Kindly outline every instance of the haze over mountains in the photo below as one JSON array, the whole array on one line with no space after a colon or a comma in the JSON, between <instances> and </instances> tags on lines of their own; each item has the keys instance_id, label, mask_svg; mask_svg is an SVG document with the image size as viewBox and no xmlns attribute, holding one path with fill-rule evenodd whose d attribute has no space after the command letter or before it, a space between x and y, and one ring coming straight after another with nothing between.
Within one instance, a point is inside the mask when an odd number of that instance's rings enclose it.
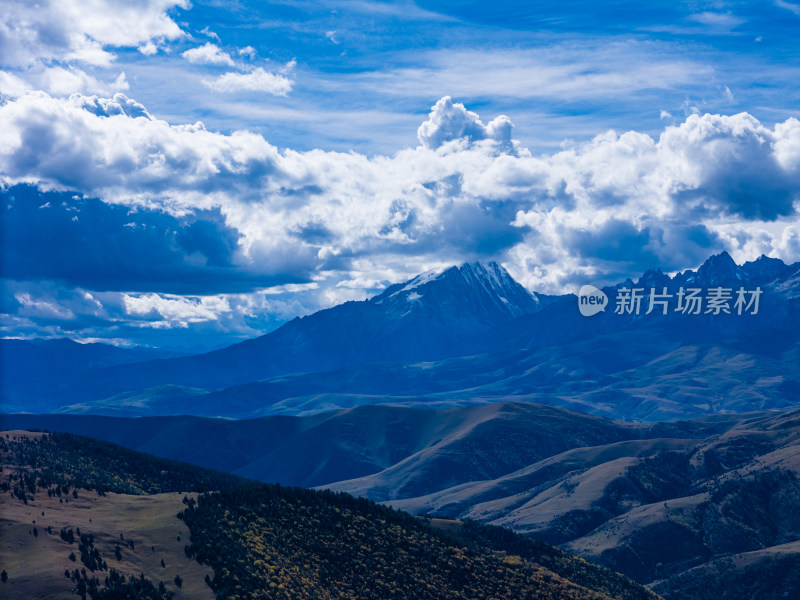
<instances>
[{"instance_id":1,"label":"haze over mountains","mask_svg":"<svg viewBox=\"0 0 800 600\"><path fill-rule=\"evenodd\" d=\"M145 353L95 345L82 346L79 354L69 342L2 340L4 411L61 412L130 416L184 414L245 418L273 414L306 414L367 404L386 403L425 407L460 406L506 399L522 399L630 420L660 420L721 412L791 407L800 388L800 266L765 257L739 266L725 253L709 258L697 271L685 271L672 277L650 270L635 283L631 280L607 289L609 309L589 318L580 315L575 296L543 296L527 292L497 263L473 263L420 275L361 302L349 302L290 322L266 335L205 354L137 361ZM761 289L758 314L683 314L674 310L646 314L646 300L640 314L615 314L613 307L620 286L665 290L675 298L680 287ZM98 355L90 360L77 359L80 354Z\"/></svg>"}]
</instances>

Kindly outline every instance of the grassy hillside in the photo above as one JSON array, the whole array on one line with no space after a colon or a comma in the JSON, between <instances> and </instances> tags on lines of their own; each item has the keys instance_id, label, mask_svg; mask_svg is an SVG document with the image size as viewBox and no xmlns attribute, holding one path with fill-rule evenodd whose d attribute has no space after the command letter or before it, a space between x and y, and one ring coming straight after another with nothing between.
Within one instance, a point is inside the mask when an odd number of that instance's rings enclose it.
<instances>
[{"instance_id":1,"label":"grassy hillside","mask_svg":"<svg viewBox=\"0 0 800 600\"><path fill-rule=\"evenodd\" d=\"M658 589L665 598L688 600L686 573L727 572L721 558L781 547L800 539L796 506L800 505L800 411L711 416L692 421L647 425L622 423L548 407L508 402L492 405L436 411L378 406L301 418L281 417L236 422L191 418L119 419L95 417L9 416L5 420L29 419L41 424L74 427L139 447L205 461L254 476L309 483L366 470L372 474L321 486L386 502L406 512L499 525L550 543ZM142 481L152 481L141 461L126 465L124 452L113 454L117 472L138 468L125 489L116 477L117 492L168 491L151 470L154 488L141 489ZM208 471L200 480L186 475L179 489L203 491L230 485ZM790 579L780 583L781 569L764 567L772 573L769 583L791 589ZM718 575L720 582L734 586L735 576ZM186 478L205 482L204 486L191 487ZM83 485L93 485L84 468ZM571 573L558 571L569 580L577 581ZM69 458L54 470L62 472ZM46 456L45 445L36 452Z\"/></svg>"},{"instance_id":2,"label":"grassy hillside","mask_svg":"<svg viewBox=\"0 0 800 600\"><path fill-rule=\"evenodd\" d=\"M135 419L66 415L3 415L2 420L7 428L36 428L77 433L116 442L137 450L218 469L261 481L312 487L365 476L393 468L392 481L401 480L403 495L414 496L477 479L493 478L571 448L597 445L641 436L641 427L564 410L525 403L504 402L478 406L437 411L385 406L370 406L306 417L279 416L240 421L186 417L160 417ZM373 489L372 499L388 499L392 494L381 496Z\"/></svg>"},{"instance_id":3,"label":"grassy hillside","mask_svg":"<svg viewBox=\"0 0 800 600\"><path fill-rule=\"evenodd\" d=\"M780 590L778 597L791 597L797 585L787 566L800 559L800 515L800 411L739 415L725 432L698 439L664 438L628 441L567 451L496 479L471 482L417 498L391 501L392 506L414 512L502 525L550 543L560 544L568 550L656 588L665 598L683 600L709 597L696 578L715 581L714 588L721 597L739 598L737 588L754 590L752 598L771 598L770 589ZM338 489L361 489L370 479L379 480L382 474L336 485ZM758 568L750 562L729 562L732 555L760 556Z\"/></svg>"},{"instance_id":4,"label":"grassy hillside","mask_svg":"<svg viewBox=\"0 0 800 600\"><path fill-rule=\"evenodd\" d=\"M219 485L236 481L232 476L149 456L80 436L23 432L0 433L0 492L0 568L6 572L7 581L0 583L0 595L9 600L62 600L73 595L94 600L110 600L135 597L144 600L210 600L214 597L203 580L211 571L185 556L184 549L189 530L175 515L184 507L182 490L216 489Z\"/></svg>"},{"instance_id":5,"label":"grassy hillside","mask_svg":"<svg viewBox=\"0 0 800 600\"><path fill-rule=\"evenodd\" d=\"M3 465L2 480L3 532L0 565L9 578L0 587L7 598L62 598L70 592L93 599L139 598L158 600L208 597L211 590L217 598L417 598L644 599L656 597L635 583L546 545L529 548L522 542L487 543L477 537L446 533L415 517L348 495L250 483L234 477L133 452L111 444L73 435L4 433L0 438ZM199 495L177 492L219 490Z\"/></svg>"}]
</instances>

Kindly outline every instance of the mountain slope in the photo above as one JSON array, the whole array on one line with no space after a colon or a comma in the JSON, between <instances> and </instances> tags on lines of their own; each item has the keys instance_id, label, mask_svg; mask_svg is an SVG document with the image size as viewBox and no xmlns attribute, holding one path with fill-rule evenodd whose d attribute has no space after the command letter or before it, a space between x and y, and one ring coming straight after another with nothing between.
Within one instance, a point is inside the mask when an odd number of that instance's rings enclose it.
<instances>
[{"instance_id":1,"label":"mountain slope","mask_svg":"<svg viewBox=\"0 0 800 600\"><path fill-rule=\"evenodd\" d=\"M481 544L481 528L467 539L432 527L426 522L361 499L300 489L225 481L220 473L221 491L183 498L184 508L175 521L175 494L130 495L127 483L135 479L140 490L202 486L214 479L206 471L133 453L107 443L62 434L48 435L13 432L0 437L4 487L0 497L6 524L17 532L33 531L27 517L39 521L35 534L25 536L27 562L16 561L18 543L0 546L0 563L11 567L4 590L12 589L15 597L58 597L87 590L90 598L131 597L166 600L172 597L207 597L210 586L216 598L325 599L440 598L467 599L498 598L601 600L613 597L623 600L646 600L658 597L622 576L579 560L556 548L507 537ZM186 577L156 586L144 576L118 584L118 575L140 567L155 579L179 569ZM198 562L212 567L213 575L200 580ZM153 529L156 522L174 536L171 540ZM109 497L92 491L99 485L113 494ZM110 470L106 456L121 456ZM185 478L195 471L202 480L194 483ZM74 552L80 552L81 571L73 568L79 560ZM72 493L54 497L53 489ZM145 594L130 588L149 586ZM171 481L171 473L180 473L179 480ZM122 588L112 595L108 586Z\"/></svg>"},{"instance_id":2,"label":"mountain slope","mask_svg":"<svg viewBox=\"0 0 800 600\"><path fill-rule=\"evenodd\" d=\"M402 362L437 359L461 354L465 344L479 334L521 315L537 310L538 304L535 298L517 283L496 263L469 263L437 274L421 275L405 283L390 287L381 294L363 302L350 302L294 320L268 335L207 354L109 370L108 376L134 380L133 384L139 387L148 382L216 387L260 379L280 374L321 371L351 365L381 362Z\"/></svg>"},{"instance_id":3,"label":"mountain slope","mask_svg":"<svg viewBox=\"0 0 800 600\"><path fill-rule=\"evenodd\" d=\"M725 253L710 258L697 270L669 276L657 271L646 272L635 285L631 280L624 285L668 290L675 297L680 287L724 285L730 288L762 289L758 314L660 314L619 315L610 309L587 319L578 313L575 296L541 297L529 294L495 263L472 263L416 277L363 302L351 302L295 320L267 335L206 354L80 371L79 377L55 378L20 387L11 376L0 391L5 411L55 411L125 415L184 414L245 418L271 414L300 414L381 402L422 406L430 403L471 404L505 398L520 398L619 418L651 421L731 410L781 409L793 404L800 386L800 264L788 266L767 257L739 266ZM619 287L605 289L613 306ZM706 356L692 365L686 355Z\"/></svg>"},{"instance_id":4,"label":"mountain slope","mask_svg":"<svg viewBox=\"0 0 800 600\"><path fill-rule=\"evenodd\" d=\"M31 396L42 398L39 410L53 409L52 404L45 404L48 388L53 399L65 403L103 398L126 391L170 384L195 387L217 388L297 372L312 372L370 363L430 360L459 355L474 344L475 337L517 317L538 310L539 300L513 280L499 264L477 262L421 275L405 283L391 286L379 295L361 302L350 302L291 321L272 333L219 350L199 355L152 361L140 364L97 369L77 383L70 381L71 385L24 391L16 394L12 386L3 390L6 405L31 407Z\"/></svg>"},{"instance_id":5,"label":"mountain slope","mask_svg":"<svg viewBox=\"0 0 800 600\"><path fill-rule=\"evenodd\" d=\"M330 490L347 491L389 501L391 506L412 512L500 525L555 544L646 583L652 583L665 598L686 600L705 597L693 577L718 581L720 597L736 597L735 581L754 589L791 590L794 583L785 566L794 564L800 526L796 509L800 500L800 410L706 417L693 421L631 426L556 409L512 403L436 412L388 407L365 407L338 414L300 418L278 417L240 422L191 418L119 419L92 417L18 415L4 418L4 426L72 427L153 450L159 449L245 473L247 467L268 477L299 477L307 484L349 472L372 471L358 478L321 485ZM759 578L756 563L772 574L769 582ZM263 460L248 458L255 447ZM72 465L71 451L59 460Z\"/></svg>"},{"instance_id":6,"label":"mountain slope","mask_svg":"<svg viewBox=\"0 0 800 600\"><path fill-rule=\"evenodd\" d=\"M154 452L162 452L257 477L312 484L359 472L357 478L324 484L320 487L388 501L395 508L452 519L468 519L503 526L555 544L646 583L654 583L665 598L691 599L680 591L692 589L691 572L713 579L725 573L752 586L766 585L753 570L738 572L725 561L726 556L762 552L740 560L764 562L779 589L791 589L791 578L781 579L780 570L793 560L788 552L800 538L800 524L796 509L800 500L800 410L733 415L715 415L692 421L649 424L625 424L552 408L513 403L500 403L436 412L394 407L364 407L339 413L298 418L280 417L243 421L181 417L118 419L83 416L12 415L4 418L4 426L64 427L86 431ZM673 541L665 546L659 542L666 537Z\"/></svg>"},{"instance_id":7,"label":"mountain slope","mask_svg":"<svg viewBox=\"0 0 800 600\"><path fill-rule=\"evenodd\" d=\"M712 578L723 572L763 588L769 584L753 573L740 572L721 559L732 554L759 552L765 566L782 551L789 564L799 559L797 543L800 539L800 521L796 509L800 502L800 410L734 417L727 431L702 439L663 437L660 427L650 432L651 438L569 450L493 480L474 481L421 497L392 500L390 505L413 512L440 515L447 518L472 519L507 527L565 547L571 551L626 574L643 583L657 582L657 590L666 598L695 598L686 589L700 590L692 584L692 573ZM350 490L379 497L385 488L383 473L327 487L343 491ZM797 584L789 576L781 584L786 590ZM687 571L699 565L706 565L702 571ZM738 597L732 586L727 597ZM671 539L666 547L659 541Z\"/></svg>"},{"instance_id":8,"label":"mountain slope","mask_svg":"<svg viewBox=\"0 0 800 600\"><path fill-rule=\"evenodd\" d=\"M147 348L121 348L101 343L79 343L66 338L36 340L0 339L0 377L5 387L27 385L48 381L59 383L75 381L88 371L118 365L171 357L176 353Z\"/></svg>"},{"instance_id":9,"label":"mountain slope","mask_svg":"<svg viewBox=\"0 0 800 600\"><path fill-rule=\"evenodd\" d=\"M3 415L2 426L9 428L38 428L88 435L168 458L183 460L265 481L308 486L322 485L396 468L404 473L403 486L409 490L430 489L447 481L459 483L481 477L493 477L514 470L543 457L571 448L639 437L642 428L563 410L522 403L495 403L449 410L435 411L383 406L366 406L344 411L299 418L281 416L239 421L185 417L161 417L129 419L65 415Z\"/></svg>"},{"instance_id":10,"label":"mountain slope","mask_svg":"<svg viewBox=\"0 0 800 600\"><path fill-rule=\"evenodd\" d=\"M800 334L783 330L760 330L712 342L683 343L669 332L633 336L627 331L604 334L555 346L402 365L366 365L319 373L285 376L210 392L177 386L164 386L61 407L58 412L120 416L191 414L235 418L249 418L280 414L300 416L373 404L386 404L438 409L512 399L556 406L617 419L650 422L725 412L784 409L795 406L800 392Z\"/></svg>"}]
</instances>

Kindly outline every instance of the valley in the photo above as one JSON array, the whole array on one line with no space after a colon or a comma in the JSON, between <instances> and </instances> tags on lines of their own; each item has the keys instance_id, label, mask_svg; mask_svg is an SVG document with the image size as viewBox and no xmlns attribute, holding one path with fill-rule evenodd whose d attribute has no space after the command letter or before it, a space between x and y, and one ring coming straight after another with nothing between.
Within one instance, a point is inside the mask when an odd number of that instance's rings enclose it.
<instances>
[{"instance_id":1,"label":"valley","mask_svg":"<svg viewBox=\"0 0 800 600\"><path fill-rule=\"evenodd\" d=\"M493 404L437 411L395 407L371 406L304 417L270 417L248 421L170 417L127 419L81 416L4 416L5 426L65 430L98 436L166 457L190 461L256 479L354 494L412 513L458 522L474 522L497 526L554 544L653 587L665 598L689 598L680 594L692 572L709 578L731 566L731 557L742 555L743 564L795 561L800 529L796 508L800 503L800 412L796 410L705 417L694 420L645 424L631 424L523 402ZM795 589L789 570L780 582L770 580L781 589Z\"/></svg>"}]
</instances>

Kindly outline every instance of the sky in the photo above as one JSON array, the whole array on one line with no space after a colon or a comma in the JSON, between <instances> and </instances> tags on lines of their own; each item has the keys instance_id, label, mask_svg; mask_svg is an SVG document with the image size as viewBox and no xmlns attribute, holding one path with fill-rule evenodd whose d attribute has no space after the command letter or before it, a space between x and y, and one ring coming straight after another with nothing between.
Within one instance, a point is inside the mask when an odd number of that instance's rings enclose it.
<instances>
[{"instance_id":1,"label":"sky","mask_svg":"<svg viewBox=\"0 0 800 600\"><path fill-rule=\"evenodd\" d=\"M198 351L262 334L295 317L349 300L361 300L422 271L471 260L497 260L530 291L572 293L583 283L612 283L656 267L668 272L697 267L710 255L726 249L740 263L764 254L792 262L800 260L800 17L800 3L783 0L759 2L508 2L233 1L7 0L0 21L0 190L2 214L0 336L19 338L52 337Z\"/></svg>"}]
</instances>

